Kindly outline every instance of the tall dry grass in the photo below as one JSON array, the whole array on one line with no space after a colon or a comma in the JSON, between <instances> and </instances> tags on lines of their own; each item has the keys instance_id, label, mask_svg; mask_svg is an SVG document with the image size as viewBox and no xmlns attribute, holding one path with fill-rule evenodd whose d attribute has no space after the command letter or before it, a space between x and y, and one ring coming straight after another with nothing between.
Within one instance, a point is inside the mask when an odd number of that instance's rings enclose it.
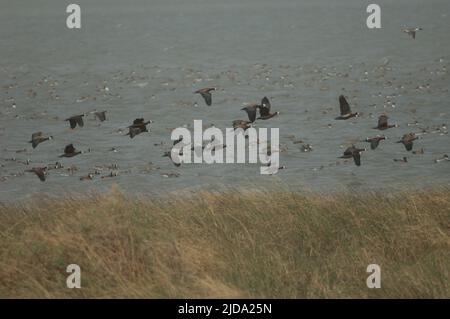
<instances>
[{"instance_id":1,"label":"tall dry grass","mask_svg":"<svg viewBox=\"0 0 450 319\"><path fill-rule=\"evenodd\" d=\"M450 190L421 193L400 193L389 197L377 194L353 195L349 194L327 195L261 191L243 193L236 189L220 194L207 192L167 199L129 198L117 191L107 196L91 196L58 200L39 200L15 205L3 203L0 207L0 297L63 298L114 298L119 297L140 298L213 298L351 298L450 298ZM382 289L368 289L366 285L366 266L373 263L381 266ZM66 266L73 263L81 266L81 289L66 289Z\"/></svg>"}]
</instances>

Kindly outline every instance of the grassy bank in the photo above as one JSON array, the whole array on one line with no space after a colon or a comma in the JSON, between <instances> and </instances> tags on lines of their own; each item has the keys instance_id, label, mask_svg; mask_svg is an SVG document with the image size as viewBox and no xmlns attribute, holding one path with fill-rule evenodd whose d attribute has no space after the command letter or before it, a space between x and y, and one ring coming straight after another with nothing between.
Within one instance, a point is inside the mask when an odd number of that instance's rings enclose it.
<instances>
[{"instance_id":1,"label":"grassy bank","mask_svg":"<svg viewBox=\"0 0 450 319\"><path fill-rule=\"evenodd\" d=\"M144 297L155 298L190 297L335 298L450 297L450 190L410 194L403 193L389 197L373 194L354 196L349 194L331 195L298 194L285 191L242 193L231 189L226 195L204 192L194 196L171 198L171 202L154 199L129 199L116 190L113 195L56 200L41 200L20 204L4 204L0 206L0 297L76 297ZM366 285L366 266L373 263L381 266L382 289L368 289ZM82 289L66 289L66 266L73 263L80 265Z\"/></svg>"}]
</instances>

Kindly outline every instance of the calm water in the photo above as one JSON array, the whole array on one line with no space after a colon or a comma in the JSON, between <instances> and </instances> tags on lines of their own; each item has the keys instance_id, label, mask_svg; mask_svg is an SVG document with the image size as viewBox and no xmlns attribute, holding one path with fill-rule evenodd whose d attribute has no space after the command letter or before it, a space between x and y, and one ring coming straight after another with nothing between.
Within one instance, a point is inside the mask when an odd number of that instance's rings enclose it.
<instances>
[{"instance_id":1,"label":"calm water","mask_svg":"<svg viewBox=\"0 0 450 319\"><path fill-rule=\"evenodd\" d=\"M108 1L76 1L82 7L82 30L68 30L65 25L65 3L60 1L2 1L0 13L0 200L24 198L41 193L57 195L67 191L79 192L108 190L115 183L128 192L160 193L204 187L217 188L229 185L275 185L314 190L400 188L450 184L450 161L435 163L434 159L450 153L450 135L437 133L426 134L413 146L416 150L424 148L424 155L406 153L402 145L395 143L403 134L450 124L450 41L450 4L449 0L421 1L377 1L382 8L382 30L368 30L365 24L367 1L282 0ZM274 110L281 111L280 116L257 124L258 127L280 127L282 151L279 161L287 167L274 176L259 176L259 165L187 165L177 168L161 153L170 149L171 128L193 123L196 118L220 128L230 127L233 120L247 118L241 107L245 102L258 102L265 94L271 99ZM383 132L389 138L375 151L363 153L361 168L337 158L351 142L368 148L361 140L381 133L372 128L383 111L400 127ZM70 130L65 117L95 110L108 110L106 122L98 123L91 114L87 116L84 127ZM137 116L152 120L151 132L142 134L131 140L122 132ZM346 94L354 110L362 113L359 119L337 122L339 94ZM66 168L51 171L45 184L31 173L22 174L27 168L55 163L59 160ZM205 86L219 87L213 98L213 107L208 107L192 91ZM33 150L27 142L36 130L54 136L54 140L43 143ZM71 159L58 159L67 143L87 152ZM420 26L424 28L414 41L401 31L404 26ZM80 181L79 177L94 171L96 166L102 168L102 174L89 181ZM118 177L101 179L115 163L118 167ZM303 153L297 140L312 144L313 152ZM393 159L408 156L409 163L396 163ZM79 169L71 175L66 169L73 165ZM28 167L24 163L28 158L31 162Z\"/></svg>"}]
</instances>

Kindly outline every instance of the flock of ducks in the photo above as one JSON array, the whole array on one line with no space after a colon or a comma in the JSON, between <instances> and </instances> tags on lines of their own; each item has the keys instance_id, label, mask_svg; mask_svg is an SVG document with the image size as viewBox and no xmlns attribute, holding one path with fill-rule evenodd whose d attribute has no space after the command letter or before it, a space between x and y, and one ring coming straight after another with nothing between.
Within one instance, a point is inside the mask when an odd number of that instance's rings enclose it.
<instances>
[{"instance_id":1,"label":"flock of ducks","mask_svg":"<svg viewBox=\"0 0 450 319\"><path fill-rule=\"evenodd\" d=\"M246 104L241 110L246 112L247 119L237 119L232 122L233 128L246 130L254 125L257 120L268 120L281 114L277 111L271 112L271 103L268 97L264 96L259 103ZM341 94L338 98L340 113L335 119L343 121L360 117L359 112L353 112L345 96ZM137 118L127 127L128 131L126 135L132 139L142 133L149 131L147 127L153 121L147 121L142 118ZM420 138L419 133L410 132L405 134L396 142L402 144L407 152L411 152L415 154L423 154L423 149L413 150L414 142ZM360 166L362 154L368 149L359 147L353 144L345 149L343 155L337 158L352 159L355 165ZM214 87L206 87L192 92L201 96L207 106L213 106L213 93L218 89ZM84 118L88 114L84 114L74 115L64 120L69 123L71 130L84 127ZM398 127L398 125L389 123L389 117L385 114L378 116L378 123L373 129L384 131L389 129ZM30 142L34 150L40 144L53 139L53 136L46 136L41 132L32 133ZM41 181L45 181L48 169L63 167L58 161L54 167L35 167L25 171L36 174ZM381 142L387 140L386 135L378 135L369 137L362 141L370 144L370 149L375 150L380 146ZM60 158L71 158L83 153L83 151L77 150L72 143L65 146L63 154L59 155ZM414 39L416 38L416 33L423 28L416 27L402 30ZM91 112L101 122L106 121L106 115L107 111L95 111ZM302 151L307 152L313 150L310 144L302 144ZM93 180L94 174L90 174L80 177L80 180ZM450 161L449 156L445 155L443 157L435 160L435 162ZM407 163L409 159L405 156L399 159L394 159L395 162L402 162ZM171 158L171 153L170 152L164 152L163 156ZM108 176L101 177L112 177L118 175L112 171ZM182 142L181 138L180 140L174 141L173 145ZM207 145L202 145L203 150ZM178 167L180 164L173 163Z\"/></svg>"},{"instance_id":2,"label":"flock of ducks","mask_svg":"<svg viewBox=\"0 0 450 319\"><path fill-rule=\"evenodd\" d=\"M280 112L271 112L271 102L267 97L263 97L260 103L254 103L246 105L241 110L246 112L248 120L239 119L232 122L234 129L242 128L244 131L253 126L256 120L268 120L280 114ZM347 120L359 117L359 112L352 112L351 108L345 96L341 94L338 99L340 110L340 114L334 119L339 120ZM145 121L144 118L136 118L128 128L127 136L131 138L148 131L147 126L153 121ZM350 145L339 158L348 159L352 159L357 166L361 166L361 155L368 149ZM413 144L419 137L415 132L405 133L397 143L402 143L408 152L413 150ZM373 129L384 131L389 129L398 127L398 124L390 124L387 114L383 114L378 117L378 123ZM207 106L212 106L212 92L217 89L212 87L206 87L193 92L202 96ZM37 132L32 134L30 142L35 149L41 143L51 140L52 136L44 136L42 132ZM68 121L71 129L84 126L83 117L87 114L81 114L69 117L64 121ZM363 141L370 144L371 151L379 147L381 141L387 140L387 136L382 135L368 137ZM83 153L75 148L73 144L68 144L64 149L64 153L59 156L68 158L76 156ZM34 167L26 171L36 174L41 181L45 181L48 167ZM95 116L102 122L106 120L106 111L98 112L94 111ZM80 180L89 180L93 178L93 174L89 174L80 178ZM436 162L450 160L448 156L444 155L441 159L436 160ZM305 152L310 151L311 147L308 143L303 146ZM397 162L407 162L407 156L400 159L393 159ZM171 151L163 153L163 156L171 158ZM181 138L173 142L173 146L183 141ZM416 154L423 154L423 149L413 152ZM117 173L111 173L108 177L113 177ZM178 167L181 164L172 162ZM212 140L207 142L210 143L215 142ZM206 148L206 143L202 148ZM213 146L213 150L217 145Z\"/></svg>"}]
</instances>

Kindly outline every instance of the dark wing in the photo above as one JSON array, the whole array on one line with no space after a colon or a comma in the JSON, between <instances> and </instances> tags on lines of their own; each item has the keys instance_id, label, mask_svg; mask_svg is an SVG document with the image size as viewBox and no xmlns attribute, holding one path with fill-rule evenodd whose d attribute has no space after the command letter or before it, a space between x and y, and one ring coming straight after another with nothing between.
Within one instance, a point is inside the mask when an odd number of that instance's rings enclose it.
<instances>
[{"instance_id":1,"label":"dark wing","mask_svg":"<svg viewBox=\"0 0 450 319\"><path fill-rule=\"evenodd\" d=\"M378 139L372 139L370 143L371 143L371 149L374 150L378 147L380 140Z\"/></svg>"},{"instance_id":2,"label":"dark wing","mask_svg":"<svg viewBox=\"0 0 450 319\"><path fill-rule=\"evenodd\" d=\"M37 138L42 136L44 134L41 132L35 132L37 133L33 133L31 138L31 142L32 141Z\"/></svg>"},{"instance_id":3,"label":"dark wing","mask_svg":"<svg viewBox=\"0 0 450 319\"><path fill-rule=\"evenodd\" d=\"M73 144L70 144L66 146L64 150L65 155L66 154L70 154L75 152L75 148L74 148Z\"/></svg>"},{"instance_id":4,"label":"dark wing","mask_svg":"<svg viewBox=\"0 0 450 319\"><path fill-rule=\"evenodd\" d=\"M95 114L100 121L102 122L106 120L106 111L101 111L103 112L96 112Z\"/></svg>"},{"instance_id":5,"label":"dark wing","mask_svg":"<svg viewBox=\"0 0 450 319\"><path fill-rule=\"evenodd\" d=\"M385 115L381 115L380 117L379 115L378 123L378 127L380 128L387 127L388 125L388 117Z\"/></svg>"},{"instance_id":6,"label":"dark wing","mask_svg":"<svg viewBox=\"0 0 450 319\"><path fill-rule=\"evenodd\" d=\"M83 115L79 115L81 116L77 116L75 119L77 124L81 127L85 126L84 125L83 118L82 119Z\"/></svg>"},{"instance_id":7,"label":"dark wing","mask_svg":"<svg viewBox=\"0 0 450 319\"><path fill-rule=\"evenodd\" d=\"M44 182L46 178L45 177L45 173L43 169L38 169L34 170L35 173L39 178L42 182Z\"/></svg>"},{"instance_id":8,"label":"dark wing","mask_svg":"<svg viewBox=\"0 0 450 319\"><path fill-rule=\"evenodd\" d=\"M248 106L241 109L242 110L246 111L247 115L248 115L249 121L253 123L256 119L256 115L257 107L255 106Z\"/></svg>"},{"instance_id":9,"label":"dark wing","mask_svg":"<svg viewBox=\"0 0 450 319\"><path fill-rule=\"evenodd\" d=\"M137 125L145 123L144 122L144 118L138 118L137 120L136 118L133 122L133 125Z\"/></svg>"},{"instance_id":10,"label":"dark wing","mask_svg":"<svg viewBox=\"0 0 450 319\"><path fill-rule=\"evenodd\" d=\"M354 151L352 155L355 163L358 166L362 165L361 164L361 156L359 151Z\"/></svg>"},{"instance_id":11,"label":"dark wing","mask_svg":"<svg viewBox=\"0 0 450 319\"><path fill-rule=\"evenodd\" d=\"M211 106L212 104L212 94L209 92L200 92L201 96L204 98L205 102L208 106Z\"/></svg>"},{"instance_id":12,"label":"dark wing","mask_svg":"<svg viewBox=\"0 0 450 319\"><path fill-rule=\"evenodd\" d=\"M349 105L346 99L343 95L340 95L339 98L340 109L341 115L346 115L351 113L351 110Z\"/></svg>"},{"instance_id":13,"label":"dark wing","mask_svg":"<svg viewBox=\"0 0 450 319\"><path fill-rule=\"evenodd\" d=\"M130 126L129 131L130 138L134 138L137 135L141 133L141 128L139 127L131 127Z\"/></svg>"},{"instance_id":14,"label":"dark wing","mask_svg":"<svg viewBox=\"0 0 450 319\"><path fill-rule=\"evenodd\" d=\"M270 111L271 105L269 99L266 97L264 97L261 102L260 109L260 115L261 117L265 117L269 115L270 115Z\"/></svg>"},{"instance_id":15,"label":"dark wing","mask_svg":"<svg viewBox=\"0 0 450 319\"><path fill-rule=\"evenodd\" d=\"M404 145L407 151L411 151L413 147L413 140L405 140L404 143Z\"/></svg>"},{"instance_id":16,"label":"dark wing","mask_svg":"<svg viewBox=\"0 0 450 319\"><path fill-rule=\"evenodd\" d=\"M69 118L68 120L70 124L71 129L74 129L75 128L77 123L76 119L72 118Z\"/></svg>"}]
</instances>

